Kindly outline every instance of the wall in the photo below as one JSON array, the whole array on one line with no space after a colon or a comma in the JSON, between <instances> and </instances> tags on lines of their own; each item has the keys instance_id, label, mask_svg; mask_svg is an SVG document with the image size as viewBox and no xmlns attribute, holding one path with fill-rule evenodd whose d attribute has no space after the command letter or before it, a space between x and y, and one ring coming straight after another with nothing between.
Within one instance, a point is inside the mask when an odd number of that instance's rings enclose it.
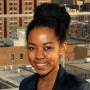
<instances>
[{"instance_id":1,"label":"wall","mask_svg":"<svg viewBox=\"0 0 90 90\"><path fill-rule=\"evenodd\" d=\"M27 55L27 51L25 47L3 47L1 48L0 49L0 66L3 65L9 65L14 64L12 65L23 64L29 64L29 63Z\"/></svg>"},{"instance_id":2,"label":"wall","mask_svg":"<svg viewBox=\"0 0 90 90\"><path fill-rule=\"evenodd\" d=\"M78 59L83 59L87 57L88 55L87 56L88 49L84 47L78 46L76 46L74 50L75 54L75 58Z\"/></svg>"}]
</instances>

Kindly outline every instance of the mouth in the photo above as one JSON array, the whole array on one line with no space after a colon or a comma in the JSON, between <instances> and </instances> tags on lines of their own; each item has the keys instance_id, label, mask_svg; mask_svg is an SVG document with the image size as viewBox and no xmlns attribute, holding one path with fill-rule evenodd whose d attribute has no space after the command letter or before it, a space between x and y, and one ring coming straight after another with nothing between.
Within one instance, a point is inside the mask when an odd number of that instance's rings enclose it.
<instances>
[{"instance_id":1,"label":"mouth","mask_svg":"<svg viewBox=\"0 0 90 90\"><path fill-rule=\"evenodd\" d=\"M41 63L39 64L35 64L39 67L41 67L47 65L47 63Z\"/></svg>"},{"instance_id":2,"label":"mouth","mask_svg":"<svg viewBox=\"0 0 90 90\"><path fill-rule=\"evenodd\" d=\"M46 68L47 64L47 62L38 62L35 64L38 70L42 70Z\"/></svg>"}]
</instances>

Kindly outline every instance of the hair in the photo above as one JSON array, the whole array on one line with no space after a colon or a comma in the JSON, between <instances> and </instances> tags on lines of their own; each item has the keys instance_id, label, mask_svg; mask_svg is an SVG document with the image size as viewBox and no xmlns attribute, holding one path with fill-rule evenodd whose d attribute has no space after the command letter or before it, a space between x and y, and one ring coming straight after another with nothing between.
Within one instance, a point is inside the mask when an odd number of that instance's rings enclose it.
<instances>
[{"instance_id":1,"label":"hair","mask_svg":"<svg viewBox=\"0 0 90 90\"><path fill-rule=\"evenodd\" d=\"M29 24L27 30L26 36L26 40L28 40L28 35L32 30L33 29L37 27L47 27L52 28L52 29L55 33L58 39L61 43L65 41L66 39L66 34L67 34L70 22L70 18L71 19L69 14L67 13L65 8L64 7L60 7L59 5L52 3L45 3L39 6L37 6L37 7L34 14L33 19Z\"/></svg>"}]
</instances>

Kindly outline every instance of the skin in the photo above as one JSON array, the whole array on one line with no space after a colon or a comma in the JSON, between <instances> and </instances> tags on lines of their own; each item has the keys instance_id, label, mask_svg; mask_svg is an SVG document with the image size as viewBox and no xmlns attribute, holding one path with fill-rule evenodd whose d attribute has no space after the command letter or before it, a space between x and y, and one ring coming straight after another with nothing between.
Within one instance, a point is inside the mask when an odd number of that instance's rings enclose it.
<instances>
[{"instance_id":1,"label":"skin","mask_svg":"<svg viewBox=\"0 0 90 90\"><path fill-rule=\"evenodd\" d=\"M29 60L31 64L34 68L36 71L41 77L39 80L38 86L41 86L37 88L39 89L37 90L44 90L44 87L47 86L47 82L48 82L48 86L50 86L46 88L48 89L45 88L45 90L50 90L52 87L55 81L59 68L59 60L61 55L65 49L66 45L65 47L64 43L61 44L58 40L58 39L54 32L51 28L45 27L38 27L36 28L35 28L29 33L28 38L27 44L28 50L28 54ZM42 83L43 81L43 85Z\"/></svg>"}]
</instances>

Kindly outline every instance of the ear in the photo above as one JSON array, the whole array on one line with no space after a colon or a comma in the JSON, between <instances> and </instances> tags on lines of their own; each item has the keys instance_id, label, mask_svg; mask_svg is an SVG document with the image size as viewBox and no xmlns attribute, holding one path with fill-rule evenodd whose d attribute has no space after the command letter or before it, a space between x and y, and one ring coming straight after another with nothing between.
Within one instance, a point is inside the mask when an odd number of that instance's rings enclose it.
<instances>
[{"instance_id":1,"label":"ear","mask_svg":"<svg viewBox=\"0 0 90 90\"><path fill-rule=\"evenodd\" d=\"M67 48L67 43L65 42L63 43L61 43L60 46L60 51L59 49L60 55L61 55L66 52Z\"/></svg>"}]
</instances>

